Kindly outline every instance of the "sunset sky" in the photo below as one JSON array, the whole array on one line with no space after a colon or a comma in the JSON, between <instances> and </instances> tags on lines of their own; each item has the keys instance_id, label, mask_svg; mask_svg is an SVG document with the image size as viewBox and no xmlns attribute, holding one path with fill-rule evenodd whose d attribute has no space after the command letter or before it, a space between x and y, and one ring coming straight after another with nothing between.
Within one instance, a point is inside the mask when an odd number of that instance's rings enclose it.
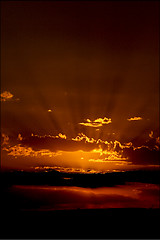
<instances>
[{"instance_id":1,"label":"sunset sky","mask_svg":"<svg viewBox=\"0 0 160 240\"><path fill-rule=\"evenodd\" d=\"M159 134L159 26L158 1L69 1L34 1L1 1L1 8L1 135L2 139L1 154L1 167L12 169L45 169L52 168L59 171L78 172L100 172L129 170L143 168L157 168L159 163L158 157L160 141Z\"/></svg>"}]
</instances>

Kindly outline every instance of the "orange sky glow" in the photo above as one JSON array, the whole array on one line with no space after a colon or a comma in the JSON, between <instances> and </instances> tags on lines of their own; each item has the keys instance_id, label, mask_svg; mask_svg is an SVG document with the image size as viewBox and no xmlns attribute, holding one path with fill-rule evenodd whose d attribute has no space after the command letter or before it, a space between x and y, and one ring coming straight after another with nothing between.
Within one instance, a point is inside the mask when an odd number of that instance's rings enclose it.
<instances>
[{"instance_id":1,"label":"orange sky glow","mask_svg":"<svg viewBox=\"0 0 160 240\"><path fill-rule=\"evenodd\" d=\"M2 28L1 40L2 56L1 92L0 96L1 104L1 167L9 169L29 169L46 166L53 168L68 169L78 169L82 172L96 172L121 171L142 168L158 167L159 142L159 82L158 45L159 41L158 14L157 2L120 2L86 2L85 6L79 2L66 2L49 1L44 4L42 2L2 1L2 18L1 22Z\"/></svg>"}]
</instances>

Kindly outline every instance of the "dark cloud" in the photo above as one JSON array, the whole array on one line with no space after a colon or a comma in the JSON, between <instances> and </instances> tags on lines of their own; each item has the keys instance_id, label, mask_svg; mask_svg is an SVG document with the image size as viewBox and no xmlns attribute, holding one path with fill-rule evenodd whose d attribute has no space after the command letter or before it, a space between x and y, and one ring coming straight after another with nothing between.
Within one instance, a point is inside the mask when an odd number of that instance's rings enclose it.
<instances>
[{"instance_id":1,"label":"dark cloud","mask_svg":"<svg viewBox=\"0 0 160 240\"><path fill-rule=\"evenodd\" d=\"M159 150L149 149L146 147L144 146L137 149L133 149L133 147L129 148L125 148L123 151L124 156L128 156L129 160L132 161L133 164L140 165L159 165L160 163L160 152Z\"/></svg>"},{"instance_id":2,"label":"dark cloud","mask_svg":"<svg viewBox=\"0 0 160 240\"><path fill-rule=\"evenodd\" d=\"M86 142L84 140L80 141L75 141L68 139L60 138L60 137L58 138L50 136L41 137L37 136L32 136L22 140L21 143L22 144L26 146L32 147L35 151L37 150L44 149L48 149L51 151L73 151L80 150L89 151L97 147L97 145L92 143Z\"/></svg>"}]
</instances>

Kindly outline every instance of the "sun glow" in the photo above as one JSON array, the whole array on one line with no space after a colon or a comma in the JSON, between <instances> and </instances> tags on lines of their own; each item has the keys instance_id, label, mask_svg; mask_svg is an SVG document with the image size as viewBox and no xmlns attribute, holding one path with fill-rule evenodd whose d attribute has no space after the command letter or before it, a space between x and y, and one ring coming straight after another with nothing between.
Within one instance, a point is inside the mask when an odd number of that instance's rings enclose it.
<instances>
[{"instance_id":1,"label":"sun glow","mask_svg":"<svg viewBox=\"0 0 160 240\"><path fill-rule=\"evenodd\" d=\"M75 137L70 138L64 134L60 133L56 136L48 135L41 136L39 135L33 134L27 139L25 138L19 133L15 143L11 142L11 138L4 134L2 134L3 139L2 144L2 150L6 152L8 156L11 156L18 159L22 158L27 163L24 159L35 158L39 160L41 164L45 162L48 166L60 166L63 171L68 168L72 171L78 171L74 169L78 169L79 172L84 172L88 171L88 169L99 172L103 172L119 170L121 171L133 167L133 161L131 157L138 151L153 151L153 150L158 152L159 148L159 138L153 138L153 134L149 134L149 138L154 142L154 146L152 143L152 148L146 145L135 147L132 142L123 143L123 144L116 140L112 141L102 140L99 138L97 139L86 136L84 133L80 133ZM132 155L128 155L128 153L132 152Z\"/></svg>"}]
</instances>

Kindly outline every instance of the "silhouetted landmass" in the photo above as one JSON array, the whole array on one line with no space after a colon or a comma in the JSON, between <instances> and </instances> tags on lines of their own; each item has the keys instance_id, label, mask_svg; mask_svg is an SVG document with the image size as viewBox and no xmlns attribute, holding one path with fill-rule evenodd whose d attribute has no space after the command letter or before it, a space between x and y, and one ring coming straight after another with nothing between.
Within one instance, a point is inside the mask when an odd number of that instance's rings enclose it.
<instances>
[{"instance_id":1,"label":"silhouetted landmass","mask_svg":"<svg viewBox=\"0 0 160 240\"><path fill-rule=\"evenodd\" d=\"M53 170L50 171L46 172L41 171L37 172L24 172L20 171L6 172L1 172L1 177L2 187L14 185L40 185L63 186L68 186L91 187L101 187L106 186L108 187L118 185L122 185L128 182L138 182L147 183L160 184L159 171L149 171L145 170L120 172L115 172L103 174L91 174L69 173L63 173Z\"/></svg>"}]
</instances>

